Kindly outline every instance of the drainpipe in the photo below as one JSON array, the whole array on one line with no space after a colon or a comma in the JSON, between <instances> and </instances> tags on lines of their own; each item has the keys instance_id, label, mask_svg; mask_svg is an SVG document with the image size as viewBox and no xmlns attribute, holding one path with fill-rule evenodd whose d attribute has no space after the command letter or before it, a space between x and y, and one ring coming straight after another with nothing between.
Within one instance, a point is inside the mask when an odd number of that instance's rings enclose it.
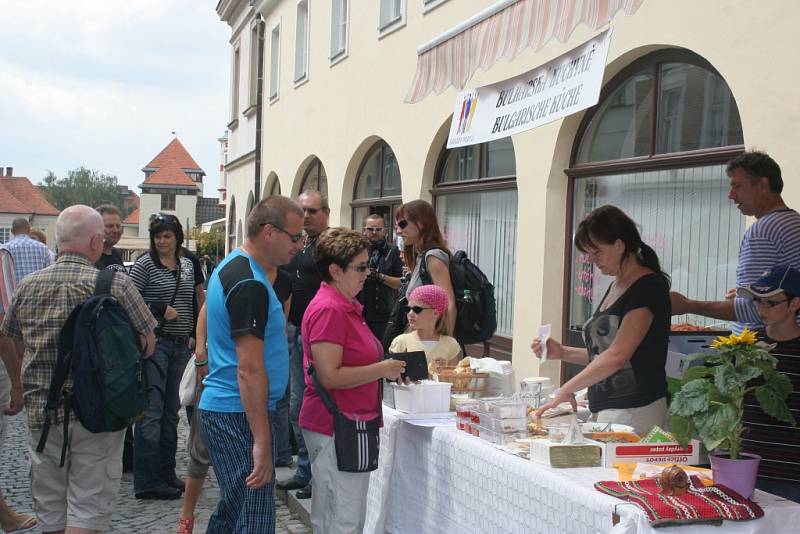
<instances>
[{"instance_id":1,"label":"drainpipe","mask_svg":"<svg viewBox=\"0 0 800 534\"><path fill-rule=\"evenodd\" d=\"M262 116L264 55L264 33L265 23L261 15L257 13L258 21L258 41L257 82L256 113L255 163L254 192L254 204L257 204L261 198L261 150L262 128Z\"/></svg>"}]
</instances>

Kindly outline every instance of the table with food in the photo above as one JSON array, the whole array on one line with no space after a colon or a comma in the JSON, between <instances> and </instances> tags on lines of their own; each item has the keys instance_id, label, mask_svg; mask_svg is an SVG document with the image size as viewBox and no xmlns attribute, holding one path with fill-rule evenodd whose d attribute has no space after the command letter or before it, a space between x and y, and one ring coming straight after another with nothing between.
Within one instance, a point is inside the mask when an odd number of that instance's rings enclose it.
<instances>
[{"instance_id":1,"label":"table with food","mask_svg":"<svg viewBox=\"0 0 800 534\"><path fill-rule=\"evenodd\" d=\"M554 387L546 377L525 378L517 389L509 363L466 358L455 368L430 368L431 379L415 383L387 385L395 406L385 406L378 469L371 474L365 532L394 534L427 532L448 533L614 532L625 533L658 531L688 533L698 532L763 533L796 532L800 521L800 504L757 490L746 497L721 484L715 484L702 444L695 440L682 447L669 432L656 426L642 436L626 425L580 422L588 413L581 408L576 415L569 404L560 405L536 419L534 412Z\"/></svg>"}]
</instances>

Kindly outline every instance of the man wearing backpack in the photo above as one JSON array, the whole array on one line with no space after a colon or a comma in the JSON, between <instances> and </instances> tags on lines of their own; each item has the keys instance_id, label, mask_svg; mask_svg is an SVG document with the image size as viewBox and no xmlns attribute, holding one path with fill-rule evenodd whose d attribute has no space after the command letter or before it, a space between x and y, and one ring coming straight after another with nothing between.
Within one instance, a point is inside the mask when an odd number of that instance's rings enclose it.
<instances>
[{"instance_id":1,"label":"man wearing backpack","mask_svg":"<svg viewBox=\"0 0 800 534\"><path fill-rule=\"evenodd\" d=\"M61 409L57 412L42 453L36 450L45 420L45 407L58 356L58 341L63 326L74 309L94 294L99 271L92 264L99 259L103 249L103 220L93 208L76 204L62 211L56 222L56 238L60 256L52 267L29 275L17 287L1 328L0 350L7 351L24 348L25 369L22 380L30 434L29 451L31 458L31 491L38 520L43 532L92 532L108 529L119 490L124 431L91 433L76 418L74 412L70 412L67 436L62 435ZM110 291L128 315L131 323L140 336L145 355L152 354L155 342L153 331L157 323L130 279L125 276L114 276ZM62 444L66 445L64 467L61 467ZM64 388L71 389L71 377Z\"/></svg>"}]
</instances>

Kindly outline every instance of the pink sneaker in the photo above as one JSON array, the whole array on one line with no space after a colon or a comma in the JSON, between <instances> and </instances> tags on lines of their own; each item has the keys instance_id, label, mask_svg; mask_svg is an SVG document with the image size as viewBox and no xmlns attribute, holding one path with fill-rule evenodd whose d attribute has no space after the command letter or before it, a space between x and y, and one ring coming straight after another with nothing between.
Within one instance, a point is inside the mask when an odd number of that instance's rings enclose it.
<instances>
[{"instance_id":1,"label":"pink sneaker","mask_svg":"<svg viewBox=\"0 0 800 534\"><path fill-rule=\"evenodd\" d=\"M194 525L194 518L187 518L179 517L179 522L176 534L192 534Z\"/></svg>"}]
</instances>

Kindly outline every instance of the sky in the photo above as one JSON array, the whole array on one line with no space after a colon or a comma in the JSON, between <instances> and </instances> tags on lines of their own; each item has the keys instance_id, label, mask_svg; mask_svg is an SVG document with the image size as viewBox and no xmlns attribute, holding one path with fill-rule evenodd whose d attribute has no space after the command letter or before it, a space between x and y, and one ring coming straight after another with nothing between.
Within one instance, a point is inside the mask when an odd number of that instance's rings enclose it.
<instances>
[{"instance_id":1,"label":"sky","mask_svg":"<svg viewBox=\"0 0 800 534\"><path fill-rule=\"evenodd\" d=\"M224 134L227 120L230 65L230 27L218 18L215 8L218 0L0 0L0 165L14 167L14 176L26 176L38 184L50 169L59 177L82 165L117 177L120 182L139 194L144 175L141 170L176 135L206 173L204 196L217 196L220 163L218 138Z\"/></svg>"}]
</instances>

